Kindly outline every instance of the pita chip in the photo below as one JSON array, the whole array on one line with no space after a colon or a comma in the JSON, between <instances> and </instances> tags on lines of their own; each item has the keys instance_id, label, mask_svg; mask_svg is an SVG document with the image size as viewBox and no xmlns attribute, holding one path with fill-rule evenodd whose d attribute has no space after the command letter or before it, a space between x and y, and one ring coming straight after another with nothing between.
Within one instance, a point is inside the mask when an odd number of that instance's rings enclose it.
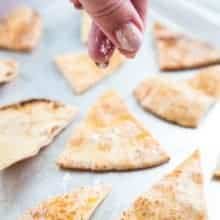
<instances>
[{"instance_id":1,"label":"pita chip","mask_svg":"<svg viewBox=\"0 0 220 220\"><path fill-rule=\"evenodd\" d=\"M218 158L216 167L214 173L214 178L220 180L220 155Z\"/></svg>"},{"instance_id":2,"label":"pita chip","mask_svg":"<svg viewBox=\"0 0 220 220\"><path fill-rule=\"evenodd\" d=\"M57 135L71 122L74 117L76 113L76 109L73 107L61 104L61 103L49 100L43 99L32 99L34 100L29 100L18 103L0 107L0 171L8 167L17 162L36 155L40 150L42 148L50 144Z\"/></svg>"},{"instance_id":3,"label":"pita chip","mask_svg":"<svg viewBox=\"0 0 220 220\"><path fill-rule=\"evenodd\" d=\"M220 63L220 50L215 48L207 43L201 41L196 39L194 39L189 36L180 33L176 33L160 23L156 23L154 27L154 31L155 39L159 57L159 61L160 69L167 71L182 70L202 67Z\"/></svg>"},{"instance_id":4,"label":"pita chip","mask_svg":"<svg viewBox=\"0 0 220 220\"><path fill-rule=\"evenodd\" d=\"M180 83L169 80L162 77L150 77L145 80L135 89L134 94L137 100L144 109L156 115L161 118L185 127L198 127L199 123L204 116L208 111L212 104L214 104L214 99L211 98L198 91L193 89L184 83Z\"/></svg>"},{"instance_id":5,"label":"pita chip","mask_svg":"<svg viewBox=\"0 0 220 220\"><path fill-rule=\"evenodd\" d=\"M138 198L136 200L130 208L122 214L121 220L179 220L207 220L207 213L204 194L203 190L204 186L203 179L203 175L200 162L200 155L197 150L191 157L186 160L180 165L172 172L166 176L157 183L151 187L149 191L143 194Z\"/></svg>"},{"instance_id":6,"label":"pita chip","mask_svg":"<svg viewBox=\"0 0 220 220\"><path fill-rule=\"evenodd\" d=\"M28 7L23 6L25 7L20 7L14 10L6 17L0 20L0 48L5 49L19 51L30 51L37 46L38 43L41 35L42 29L42 22L39 14L35 11Z\"/></svg>"},{"instance_id":7,"label":"pita chip","mask_svg":"<svg viewBox=\"0 0 220 220\"><path fill-rule=\"evenodd\" d=\"M91 29L92 21L91 17L86 13L88 12L82 11L81 24L81 39L82 43L87 44L88 42L89 33Z\"/></svg>"},{"instance_id":8,"label":"pita chip","mask_svg":"<svg viewBox=\"0 0 220 220\"><path fill-rule=\"evenodd\" d=\"M128 110L127 107L118 95L118 94L113 91L109 91L100 97L94 106L92 106L84 120L74 132L73 136L70 138L64 151L59 158L58 165L63 168L69 168L79 170L101 171L132 170L157 166L166 162L170 159L158 142L152 136L131 114Z\"/></svg>"},{"instance_id":9,"label":"pita chip","mask_svg":"<svg viewBox=\"0 0 220 220\"><path fill-rule=\"evenodd\" d=\"M13 81L16 77L18 73L18 65L16 61L12 60L0 60L0 84L8 83L9 82Z\"/></svg>"},{"instance_id":10,"label":"pita chip","mask_svg":"<svg viewBox=\"0 0 220 220\"><path fill-rule=\"evenodd\" d=\"M74 90L76 94L80 94L92 87L100 81L102 80L116 71L123 63L125 59L123 55L122 55L117 51L116 51L111 59L108 67L106 68L102 68L97 66L87 53L69 54L58 56L55 61L58 68L63 74Z\"/></svg>"},{"instance_id":11,"label":"pita chip","mask_svg":"<svg viewBox=\"0 0 220 220\"><path fill-rule=\"evenodd\" d=\"M41 203L35 208L29 210L24 216L19 219L22 220L89 220L92 215L96 209L108 195L110 191L110 186L101 185L100 186L88 187L81 187L70 193L52 198L47 201Z\"/></svg>"},{"instance_id":12,"label":"pita chip","mask_svg":"<svg viewBox=\"0 0 220 220\"><path fill-rule=\"evenodd\" d=\"M209 96L219 99L220 97L220 65L216 65L216 66L205 68L203 69L193 77L187 81L192 88L199 90Z\"/></svg>"}]
</instances>

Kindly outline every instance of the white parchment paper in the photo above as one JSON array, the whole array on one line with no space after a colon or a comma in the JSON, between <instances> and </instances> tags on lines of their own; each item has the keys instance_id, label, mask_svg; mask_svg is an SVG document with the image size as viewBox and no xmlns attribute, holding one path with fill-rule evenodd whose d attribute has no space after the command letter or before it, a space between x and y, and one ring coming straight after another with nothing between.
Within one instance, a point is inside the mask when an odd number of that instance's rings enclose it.
<instances>
[{"instance_id":1,"label":"white parchment paper","mask_svg":"<svg viewBox=\"0 0 220 220\"><path fill-rule=\"evenodd\" d=\"M219 47L219 30L216 24L191 11L184 11L184 7L177 3L174 8L169 0L169 7L160 1L151 1L151 7L149 12L148 29L142 49L134 60L127 62L123 68L80 97L74 95L71 88L54 66L53 59L56 55L71 51L75 52L85 50L84 46L80 43L80 14L73 9L68 1L54 1L50 4L39 4L38 8L44 20L44 34L40 45L32 54L23 54L7 52L0 52L0 58L11 57L16 58L20 63L20 75L17 80L0 88L0 105L32 97L44 97L59 100L79 107L80 113L77 119L49 146L43 150L35 157L17 164L0 173L0 220L15 220L27 209L35 206L40 202L52 196L61 194L70 191L78 186L91 185L102 183L112 184L114 190L93 216L93 220L115 220L123 210L127 208L138 195L146 190L155 182L171 170L184 159L197 147L201 147L206 184L206 196L210 219L219 220L220 216L218 209L220 202L220 183L210 180L212 170L215 166L217 154L220 150L219 131L220 113L220 106L216 105L202 122L199 129L186 129L170 124L144 112L137 104L132 96L132 91L144 77L159 72L151 31L151 26L156 19L173 27L209 41ZM100 174L96 173L63 171L56 166L55 162L59 154L63 149L68 138L77 124L83 117L91 104L105 91L110 88L116 89L126 102L129 108L144 124L162 144L171 156L171 161L165 165L152 169L133 172L109 173ZM167 77L184 78L190 77L195 71L172 73L164 73Z\"/></svg>"}]
</instances>

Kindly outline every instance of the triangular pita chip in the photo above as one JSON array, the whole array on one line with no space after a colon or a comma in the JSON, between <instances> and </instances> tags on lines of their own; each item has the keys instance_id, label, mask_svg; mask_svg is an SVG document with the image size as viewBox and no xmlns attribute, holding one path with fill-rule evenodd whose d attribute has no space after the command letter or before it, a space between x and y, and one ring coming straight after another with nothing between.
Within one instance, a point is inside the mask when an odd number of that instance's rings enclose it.
<instances>
[{"instance_id":1,"label":"triangular pita chip","mask_svg":"<svg viewBox=\"0 0 220 220\"><path fill-rule=\"evenodd\" d=\"M0 84L7 83L15 79L18 73L18 65L16 61L12 60L0 60Z\"/></svg>"},{"instance_id":2,"label":"triangular pita chip","mask_svg":"<svg viewBox=\"0 0 220 220\"><path fill-rule=\"evenodd\" d=\"M37 154L41 148L45 147L53 141L54 137L60 133L67 125L72 120L76 113L76 109L70 106L64 105L58 102L42 99L34 99L21 102L16 104L12 104L7 106L0 107L0 170L4 169L8 167L17 162L33 156Z\"/></svg>"},{"instance_id":3,"label":"triangular pita chip","mask_svg":"<svg viewBox=\"0 0 220 220\"><path fill-rule=\"evenodd\" d=\"M81 39L82 43L87 44L88 42L89 33L91 29L92 21L91 17L86 13L88 12L82 11L81 24Z\"/></svg>"},{"instance_id":4,"label":"triangular pita chip","mask_svg":"<svg viewBox=\"0 0 220 220\"><path fill-rule=\"evenodd\" d=\"M220 180L220 157L219 155L216 167L214 173L214 178L216 178L216 179Z\"/></svg>"},{"instance_id":5,"label":"triangular pita chip","mask_svg":"<svg viewBox=\"0 0 220 220\"><path fill-rule=\"evenodd\" d=\"M40 17L38 13L35 11L27 7L19 7L11 12L8 16L0 20L0 48L11 50L22 51L29 51L33 49L38 43L41 35L42 29L42 22Z\"/></svg>"},{"instance_id":6,"label":"triangular pita chip","mask_svg":"<svg viewBox=\"0 0 220 220\"><path fill-rule=\"evenodd\" d=\"M76 93L79 94L84 92L95 85L96 84L107 76L113 73L114 72L121 66L125 59L120 53L116 51L111 59L108 67L106 68L102 68L97 66L87 53L69 54L59 56L56 58L56 62L58 69L62 72L64 76L71 85Z\"/></svg>"},{"instance_id":7,"label":"triangular pita chip","mask_svg":"<svg viewBox=\"0 0 220 220\"><path fill-rule=\"evenodd\" d=\"M145 80L138 86L134 92L134 96L143 108L165 120L175 123L182 126L189 127L197 127L200 121L214 102L215 100L198 91L193 89L184 83L180 83L169 80L162 77L150 77Z\"/></svg>"},{"instance_id":8,"label":"triangular pita chip","mask_svg":"<svg viewBox=\"0 0 220 220\"><path fill-rule=\"evenodd\" d=\"M165 26L157 22L154 27L154 32L156 44L158 50L160 69L163 70L180 70L196 68L220 63L220 51L207 43L201 41L190 37L183 34L177 33L169 29Z\"/></svg>"},{"instance_id":9,"label":"triangular pita chip","mask_svg":"<svg viewBox=\"0 0 220 220\"><path fill-rule=\"evenodd\" d=\"M220 98L220 65L216 65L218 66L209 67L202 70L193 77L187 81L192 88L199 90L207 95L208 95L215 98Z\"/></svg>"},{"instance_id":10,"label":"triangular pita chip","mask_svg":"<svg viewBox=\"0 0 220 220\"><path fill-rule=\"evenodd\" d=\"M29 210L20 220L89 220L97 208L110 192L110 187L102 185L104 186L82 187L77 189L71 193L60 196L54 197L47 201L42 203L35 208Z\"/></svg>"},{"instance_id":11,"label":"triangular pita chip","mask_svg":"<svg viewBox=\"0 0 220 220\"><path fill-rule=\"evenodd\" d=\"M113 91L109 91L100 97L96 104L92 106L88 114L85 119L77 129L76 128L73 135L69 140L65 149L58 161L59 166L66 168L97 171L130 170L145 168L161 165L169 160L169 158L158 142L151 135L131 114L128 110L127 107L118 95Z\"/></svg>"},{"instance_id":12,"label":"triangular pita chip","mask_svg":"<svg viewBox=\"0 0 220 220\"><path fill-rule=\"evenodd\" d=\"M200 161L200 155L197 150L192 156L185 161L179 166L171 173L162 179L157 183L147 192L141 195L126 212L123 213L121 220L207 220L207 216L205 200L203 189L204 188L203 177Z\"/></svg>"}]
</instances>

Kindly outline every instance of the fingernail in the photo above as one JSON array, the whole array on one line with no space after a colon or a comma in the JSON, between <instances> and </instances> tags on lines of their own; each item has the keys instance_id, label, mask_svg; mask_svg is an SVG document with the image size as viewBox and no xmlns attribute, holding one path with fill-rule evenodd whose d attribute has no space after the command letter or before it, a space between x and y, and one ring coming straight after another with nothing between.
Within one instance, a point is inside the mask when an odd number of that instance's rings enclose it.
<instances>
[{"instance_id":1,"label":"fingernail","mask_svg":"<svg viewBox=\"0 0 220 220\"><path fill-rule=\"evenodd\" d=\"M109 64L109 62L99 63L97 62L95 63L97 67L98 66L100 68L107 68Z\"/></svg>"},{"instance_id":2,"label":"fingernail","mask_svg":"<svg viewBox=\"0 0 220 220\"><path fill-rule=\"evenodd\" d=\"M123 25L120 29L116 30L115 34L117 42L118 42L120 50L121 49L130 52L135 52L140 48L143 37L143 36L140 30L136 27L134 23L130 22L128 23Z\"/></svg>"}]
</instances>

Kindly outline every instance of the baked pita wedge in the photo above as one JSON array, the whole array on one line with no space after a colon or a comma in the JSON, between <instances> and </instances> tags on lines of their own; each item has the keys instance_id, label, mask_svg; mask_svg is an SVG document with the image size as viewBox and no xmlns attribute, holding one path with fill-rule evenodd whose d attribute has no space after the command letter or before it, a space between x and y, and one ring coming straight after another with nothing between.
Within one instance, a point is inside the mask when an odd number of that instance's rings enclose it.
<instances>
[{"instance_id":1,"label":"baked pita wedge","mask_svg":"<svg viewBox=\"0 0 220 220\"><path fill-rule=\"evenodd\" d=\"M24 216L19 219L22 220L89 220L97 207L98 207L107 196L111 190L109 186L101 185L102 186L86 187L81 187L70 193L52 198L49 200L40 204L35 208L29 210Z\"/></svg>"},{"instance_id":2,"label":"baked pita wedge","mask_svg":"<svg viewBox=\"0 0 220 220\"><path fill-rule=\"evenodd\" d=\"M188 84L193 88L199 90L209 96L219 99L220 97L220 65L216 65L216 66L205 68L203 69L193 77L191 79L187 80Z\"/></svg>"},{"instance_id":3,"label":"baked pita wedge","mask_svg":"<svg viewBox=\"0 0 220 220\"><path fill-rule=\"evenodd\" d=\"M220 180L220 157L219 155L216 166L214 173L214 175L213 175L215 179Z\"/></svg>"},{"instance_id":4,"label":"baked pita wedge","mask_svg":"<svg viewBox=\"0 0 220 220\"><path fill-rule=\"evenodd\" d=\"M180 165L172 172L157 183L147 192L143 194L138 198L136 200L130 208L122 214L121 220L207 220L207 213L203 189L204 185L203 180L203 176L201 167L200 162L200 155L197 150L191 157L186 160Z\"/></svg>"},{"instance_id":5,"label":"baked pita wedge","mask_svg":"<svg viewBox=\"0 0 220 220\"><path fill-rule=\"evenodd\" d=\"M83 53L69 54L58 56L55 61L58 68L63 74L74 90L76 94L80 94L92 87L100 81L117 70L122 64L125 60L125 59L120 53L116 51L110 61L110 65L106 68L102 68L97 66L87 53Z\"/></svg>"},{"instance_id":6,"label":"baked pita wedge","mask_svg":"<svg viewBox=\"0 0 220 220\"><path fill-rule=\"evenodd\" d=\"M82 12L81 19L81 39L82 43L87 44L88 42L89 33L91 29L92 21L91 17L83 10Z\"/></svg>"},{"instance_id":7,"label":"baked pita wedge","mask_svg":"<svg viewBox=\"0 0 220 220\"><path fill-rule=\"evenodd\" d=\"M18 73L18 65L16 61L12 60L0 60L0 84L2 84L7 83L12 81L17 77Z\"/></svg>"},{"instance_id":8,"label":"baked pita wedge","mask_svg":"<svg viewBox=\"0 0 220 220\"><path fill-rule=\"evenodd\" d=\"M32 99L34 100L29 100L18 103L0 107L0 171L8 167L17 162L36 155L41 149L51 143L55 137L57 135L71 122L74 117L76 113L76 109L73 107L61 104L61 103L49 100L43 99Z\"/></svg>"},{"instance_id":9,"label":"baked pita wedge","mask_svg":"<svg viewBox=\"0 0 220 220\"><path fill-rule=\"evenodd\" d=\"M109 91L102 95L93 107L92 106L84 120L74 132L73 136L70 138L64 151L59 158L58 165L63 168L97 171L115 171L132 170L157 166L166 162L170 159L158 142L152 136L131 114L124 103L118 95L118 94L113 91Z\"/></svg>"},{"instance_id":10,"label":"baked pita wedge","mask_svg":"<svg viewBox=\"0 0 220 220\"><path fill-rule=\"evenodd\" d=\"M189 36L180 33L176 33L160 23L156 23L154 27L154 34L157 48L159 57L159 64L161 70L169 71L190 69L194 68L198 68L206 66L220 63L220 49L217 49L207 43L201 41L196 39L194 39Z\"/></svg>"},{"instance_id":11,"label":"baked pita wedge","mask_svg":"<svg viewBox=\"0 0 220 220\"><path fill-rule=\"evenodd\" d=\"M8 16L0 20L0 48L11 50L20 51L30 51L37 46L38 43L41 35L42 29L42 22L39 14L35 11L28 7L23 6L25 7L20 7L10 12Z\"/></svg>"},{"instance_id":12,"label":"baked pita wedge","mask_svg":"<svg viewBox=\"0 0 220 220\"><path fill-rule=\"evenodd\" d=\"M211 106L215 102L214 99L198 91L193 89L184 83L180 83L169 80L162 77L149 77L140 84L134 91L134 95L141 106L146 110L160 117L161 118L185 127L198 127L199 123L204 116L208 111Z\"/></svg>"}]
</instances>

